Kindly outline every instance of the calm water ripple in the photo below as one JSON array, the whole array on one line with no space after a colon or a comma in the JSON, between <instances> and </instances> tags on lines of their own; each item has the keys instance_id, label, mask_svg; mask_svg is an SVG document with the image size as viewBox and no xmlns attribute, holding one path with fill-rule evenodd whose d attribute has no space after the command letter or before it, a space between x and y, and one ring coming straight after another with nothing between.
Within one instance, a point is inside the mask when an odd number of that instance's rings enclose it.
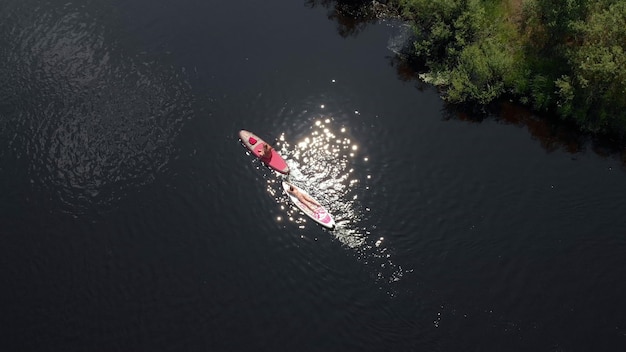
<instances>
[{"instance_id":1,"label":"calm water ripple","mask_svg":"<svg viewBox=\"0 0 626 352\"><path fill-rule=\"evenodd\" d=\"M14 156L28 161L28 178L33 187L48 195L51 201L58 203L58 210L72 214L79 214L96 208L104 211L125 195L127 190L149 183L160 173L166 169L173 154L174 142L186 120L192 117L192 97L186 79L173 68L150 62L150 58L140 54L132 57L117 51L117 42L99 21L84 7L68 4L62 9L40 7L26 18L7 17L4 26L10 26L9 31L3 31L1 61L5 63L0 75L4 82L2 110L3 140L10 142L6 147Z\"/></svg>"}]
</instances>

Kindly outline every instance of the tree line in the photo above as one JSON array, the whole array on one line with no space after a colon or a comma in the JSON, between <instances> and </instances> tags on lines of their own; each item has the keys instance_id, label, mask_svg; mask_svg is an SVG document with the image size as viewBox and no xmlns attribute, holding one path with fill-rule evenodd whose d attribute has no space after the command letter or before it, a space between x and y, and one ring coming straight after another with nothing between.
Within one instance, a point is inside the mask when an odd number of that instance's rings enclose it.
<instances>
[{"instance_id":1,"label":"tree line","mask_svg":"<svg viewBox=\"0 0 626 352\"><path fill-rule=\"evenodd\" d=\"M448 102L486 105L500 98L516 99L538 111L554 111L562 119L574 121L581 129L596 133L615 133L626 136L626 1L620 0L391 0L403 16L412 22L415 34L412 53L423 65L422 79L441 88Z\"/></svg>"}]
</instances>

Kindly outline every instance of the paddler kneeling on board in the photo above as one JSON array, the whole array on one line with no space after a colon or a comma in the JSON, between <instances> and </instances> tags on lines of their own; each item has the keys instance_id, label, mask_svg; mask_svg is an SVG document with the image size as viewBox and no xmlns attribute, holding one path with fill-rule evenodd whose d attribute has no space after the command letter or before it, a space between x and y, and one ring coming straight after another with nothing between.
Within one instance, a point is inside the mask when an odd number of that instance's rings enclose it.
<instances>
[{"instance_id":1,"label":"paddler kneeling on board","mask_svg":"<svg viewBox=\"0 0 626 352\"><path fill-rule=\"evenodd\" d=\"M299 192L296 188L289 184L289 188L288 192L296 197L298 200L312 211L315 212L315 210L321 206L321 205L309 196L303 193Z\"/></svg>"},{"instance_id":2,"label":"paddler kneeling on board","mask_svg":"<svg viewBox=\"0 0 626 352\"><path fill-rule=\"evenodd\" d=\"M269 144L265 143L264 143L261 151L260 152L260 157L263 161L268 162L271 160L272 156L272 148Z\"/></svg>"}]
</instances>

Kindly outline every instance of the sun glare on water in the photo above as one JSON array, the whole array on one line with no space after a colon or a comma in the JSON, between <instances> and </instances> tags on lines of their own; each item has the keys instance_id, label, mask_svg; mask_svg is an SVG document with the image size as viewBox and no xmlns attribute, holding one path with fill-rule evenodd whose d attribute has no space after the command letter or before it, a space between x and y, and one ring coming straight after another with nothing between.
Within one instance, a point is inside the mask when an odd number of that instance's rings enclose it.
<instances>
[{"instance_id":1,"label":"sun glare on water","mask_svg":"<svg viewBox=\"0 0 626 352\"><path fill-rule=\"evenodd\" d=\"M392 262L385 245L385 237L379 234L375 224L366 225L367 214L371 209L360 202L359 195L368 191L371 175L366 174L358 176L359 172L355 172L355 167L369 161L369 156L360 154L362 149L350 135L348 127L343 126L336 128L331 118L321 118L312 123L309 134L299 137L291 146L283 134L280 138L280 153L285 157L291 171L288 179L304 189L327 208L334 218L336 223L335 229L329 232L344 245L357 251L359 257L365 264L377 267L375 275L377 280L393 282L398 281L402 276L402 268ZM280 219L296 223L300 229L306 229L317 225L295 207L281 207L287 214ZM306 233L302 233L301 237L307 237Z\"/></svg>"},{"instance_id":2,"label":"sun glare on water","mask_svg":"<svg viewBox=\"0 0 626 352\"><path fill-rule=\"evenodd\" d=\"M346 127L342 127L336 132L331 119L317 119L310 128L310 133L294 142L293 146L283 141L281 152L286 158L291 171L288 179L303 188L326 207L333 216L337 225L333 233L341 242L352 248L363 245L366 235L357 230L357 225L361 217L359 207L356 203L356 192L355 187L359 181L353 176L352 160L356 155L358 147L348 136ZM306 217L296 214L289 214L298 224L311 223Z\"/></svg>"}]
</instances>

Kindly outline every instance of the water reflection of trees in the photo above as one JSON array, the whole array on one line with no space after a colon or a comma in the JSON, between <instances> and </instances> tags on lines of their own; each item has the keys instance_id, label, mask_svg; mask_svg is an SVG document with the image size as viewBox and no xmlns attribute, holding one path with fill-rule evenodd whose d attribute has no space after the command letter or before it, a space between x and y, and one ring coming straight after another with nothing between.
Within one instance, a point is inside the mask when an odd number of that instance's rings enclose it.
<instances>
[{"instance_id":1,"label":"water reflection of trees","mask_svg":"<svg viewBox=\"0 0 626 352\"><path fill-rule=\"evenodd\" d=\"M539 114L522 105L506 101L499 101L485 108L479 108L467 106L446 105L444 113L444 120L456 120L474 123L480 123L486 119L492 119L504 124L512 125L526 129L533 139L537 140L547 152L562 150L572 154L584 152L588 149L603 157L614 157L620 160L622 165L626 167L626 148L620 139L609 136L593 136L583 133L572 123L568 123L558 119L553 115L545 115Z\"/></svg>"},{"instance_id":2,"label":"water reflection of trees","mask_svg":"<svg viewBox=\"0 0 626 352\"><path fill-rule=\"evenodd\" d=\"M544 149L549 152L561 149L573 154L584 152L588 147L602 157L618 157L626 167L626 142L618 137L606 136L600 136L592 137L579 131L574 125L559 120L554 116L544 115L536 113L524 106L506 101L502 101L486 107L447 105L444 113L445 119L479 123L486 119L494 119L503 123L525 128L533 139L537 140ZM312 8L323 7L328 9L328 19L338 22L337 32L342 37L356 36L370 24L375 24L380 18L391 15L392 11L385 8L386 0L377 1L365 0L305 0L305 6ZM405 82L413 82L418 90L423 90L432 86L419 79L419 74L425 72L424 63L417 60L409 55L413 43L409 38L403 48L389 57L390 65L395 68L398 78ZM384 8L385 13L381 13L381 7L376 7L377 3Z\"/></svg>"},{"instance_id":3,"label":"water reflection of trees","mask_svg":"<svg viewBox=\"0 0 626 352\"><path fill-rule=\"evenodd\" d=\"M583 135L578 132L575 126L566 124L556 120L548 116L539 116L523 106L506 101L501 101L484 108L478 108L470 106L446 105L443 117L447 120L456 120L474 123L480 123L486 119L492 119L504 124L512 125L527 129L531 136L541 144L543 148L550 152L562 149L572 153L577 153L582 151L587 140Z\"/></svg>"}]
</instances>

